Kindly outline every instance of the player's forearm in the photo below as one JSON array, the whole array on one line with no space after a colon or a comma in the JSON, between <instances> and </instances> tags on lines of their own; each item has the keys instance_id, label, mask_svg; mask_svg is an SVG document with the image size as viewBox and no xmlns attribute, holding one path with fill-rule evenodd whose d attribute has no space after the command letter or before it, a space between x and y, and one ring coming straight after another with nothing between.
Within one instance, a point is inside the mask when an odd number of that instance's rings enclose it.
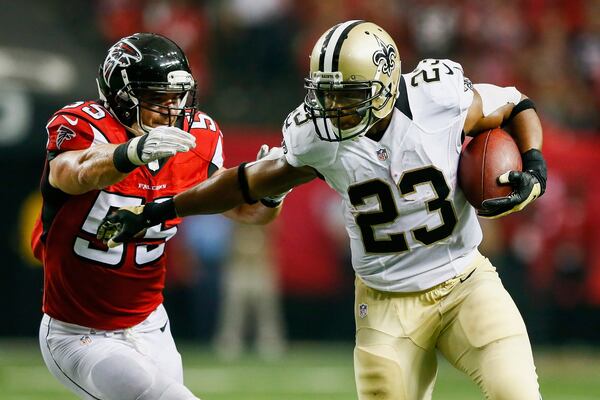
<instances>
[{"instance_id":1,"label":"player's forearm","mask_svg":"<svg viewBox=\"0 0 600 400\"><path fill-rule=\"evenodd\" d=\"M512 118L507 127L518 146L521 153L524 153L531 149L535 149L542 150L543 135L541 123L539 117L534 109L528 109L521 112Z\"/></svg>"},{"instance_id":2,"label":"player's forearm","mask_svg":"<svg viewBox=\"0 0 600 400\"><path fill-rule=\"evenodd\" d=\"M80 194L85 193L91 190L99 189L116 183L122 180L127 174L117 170L113 161L114 150L118 145L108 144L91 147L87 149L78 151L71 151L61 154L50 162L50 184L68 194Z\"/></svg>"},{"instance_id":3,"label":"player's forearm","mask_svg":"<svg viewBox=\"0 0 600 400\"><path fill-rule=\"evenodd\" d=\"M247 204L243 204L236 207L235 208L224 213L224 215L238 222L246 224L263 225L270 223L280 214L281 206L272 208L266 207L261 203L257 203L252 205Z\"/></svg>"},{"instance_id":4,"label":"player's forearm","mask_svg":"<svg viewBox=\"0 0 600 400\"><path fill-rule=\"evenodd\" d=\"M237 168L231 168L220 173L192 188L175 196L173 200L176 212L179 217L184 217L189 215L204 214L214 214L223 212L245 203L239 185L237 174Z\"/></svg>"}]
</instances>

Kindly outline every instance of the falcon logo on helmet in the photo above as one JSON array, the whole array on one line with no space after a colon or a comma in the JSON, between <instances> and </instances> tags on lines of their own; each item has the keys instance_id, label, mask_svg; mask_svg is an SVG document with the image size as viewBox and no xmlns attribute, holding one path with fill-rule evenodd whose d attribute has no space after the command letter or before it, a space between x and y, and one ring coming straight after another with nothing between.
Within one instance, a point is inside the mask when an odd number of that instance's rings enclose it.
<instances>
[{"instance_id":1,"label":"falcon logo on helmet","mask_svg":"<svg viewBox=\"0 0 600 400\"><path fill-rule=\"evenodd\" d=\"M123 39L111 47L104 62L103 69L103 77L107 86L114 70L117 66L125 68L134 63L140 62L142 59L142 54L136 47L127 40Z\"/></svg>"},{"instance_id":2,"label":"falcon logo on helmet","mask_svg":"<svg viewBox=\"0 0 600 400\"><path fill-rule=\"evenodd\" d=\"M184 115L194 115L196 110L195 97L196 84L194 80L186 57L183 51L175 42L161 35L150 33L137 33L121 39L109 48L106 58L99 68L97 80L100 99L124 126L137 129L143 132L149 132L152 127L143 123L141 110L148 110L168 119L168 125L174 124ZM171 98L172 102L161 101L162 98Z\"/></svg>"},{"instance_id":3,"label":"falcon logo on helmet","mask_svg":"<svg viewBox=\"0 0 600 400\"><path fill-rule=\"evenodd\" d=\"M377 35L373 34L379 45L380 49L373 53L372 59L374 64L379 67L382 72L391 77L392 72L395 67L396 51L393 45L384 43Z\"/></svg>"}]
</instances>

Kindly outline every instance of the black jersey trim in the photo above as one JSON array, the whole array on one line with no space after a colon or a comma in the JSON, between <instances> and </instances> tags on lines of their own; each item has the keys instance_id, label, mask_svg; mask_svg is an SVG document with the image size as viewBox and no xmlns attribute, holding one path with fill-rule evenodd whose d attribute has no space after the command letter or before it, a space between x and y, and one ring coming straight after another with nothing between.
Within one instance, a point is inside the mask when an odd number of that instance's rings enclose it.
<instances>
[{"instance_id":1,"label":"black jersey trim","mask_svg":"<svg viewBox=\"0 0 600 400\"><path fill-rule=\"evenodd\" d=\"M398 109L411 120L413 119L412 111L411 110L407 92L406 83L403 76L401 74L399 85L399 94L398 98L395 103L395 107Z\"/></svg>"},{"instance_id":2,"label":"black jersey trim","mask_svg":"<svg viewBox=\"0 0 600 400\"><path fill-rule=\"evenodd\" d=\"M208 166L207 178L210 178L219 168L217 165L211 162L210 162Z\"/></svg>"},{"instance_id":3,"label":"black jersey trim","mask_svg":"<svg viewBox=\"0 0 600 400\"><path fill-rule=\"evenodd\" d=\"M49 180L49 161L47 161L44 170L40 185L40 189L43 199L43 203L41 216L43 231L41 237L42 243L45 243L46 237L55 217L66 202L69 199L70 195L50 185Z\"/></svg>"}]
</instances>

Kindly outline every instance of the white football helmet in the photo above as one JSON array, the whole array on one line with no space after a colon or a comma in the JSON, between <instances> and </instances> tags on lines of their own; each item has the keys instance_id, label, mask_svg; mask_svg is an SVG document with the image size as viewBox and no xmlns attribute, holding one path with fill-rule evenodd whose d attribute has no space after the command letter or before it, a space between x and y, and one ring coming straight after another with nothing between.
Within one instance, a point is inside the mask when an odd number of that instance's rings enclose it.
<instances>
[{"instance_id":1,"label":"white football helmet","mask_svg":"<svg viewBox=\"0 0 600 400\"><path fill-rule=\"evenodd\" d=\"M346 140L367 132L376 122L385 117L391 112L398 94L401 67L398 49L395 43L388 33L374 23L358 20L351 20L334 26L325 32L315 44L310 57L310 75L305 80L305 87L308 92L304 102L306 110L312 119L319 138L326 141L339 141Z\"/></svg>"}]
</instances>

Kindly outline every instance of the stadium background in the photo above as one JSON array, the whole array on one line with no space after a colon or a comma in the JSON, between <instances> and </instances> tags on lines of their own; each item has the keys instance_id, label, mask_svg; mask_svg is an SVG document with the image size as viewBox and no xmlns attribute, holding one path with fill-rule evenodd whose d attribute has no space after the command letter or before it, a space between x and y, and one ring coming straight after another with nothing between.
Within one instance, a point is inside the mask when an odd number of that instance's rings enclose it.
<instances>
[{"instance_id":1,"label":"stadium background","mask_svg":"<svg viewBox=\"0 0 600 400\"><path fill-rule=\"evenodd\" d=\"M139 31L154 31L172 38L185 49L199 83L201 108L218 121L224 134L227 167L253 158L260 144L278 145L282 120L303 100L303 77L307 74L309 50L320 33L339 21L354 18L373 20L389 31L399 45L403 71L412 70L421 58L451 58L461 63L472 81L516 86L535 101L545 127L544 153L549 163L548 193L528 211L494 222L485 221L482 251L492 259L525 318L535 349L539 349L542 389L557 387L553 398L575 399L600 398L600 179L596 169L600 159L600 2L596 0L431 0L415 2L400 0L243 0L168 1L158 0L28 0L20 2L0 1L0 209L3 215L0 232L0 302L2 306L0 330L0 399L61 398L61 388L52 381L36 351L35 338L40 317L42 272L28 252L28 230L39 206L37 188L44 158L45 122L55 110L75 100L96 98L95 74L108 46L122 36ZM340 226L337 198L322 182L313 182L292 192L279 220L265 231L236 227L220 216L190 218L172 242L166 298L174 333L184 349L184 359L198 375L190 386L199 393L215 399L262 398L353 398L351 363L353 277L343 230ZM248 294L236 304L256 306L247 310L246 330L227 324L226 291ZM439 399L479 398L466 380L452 381L443 367ZM37 386L20 381L34 376ZM257 344L243 349L238 342ZM320 367L329 381L314 370ZM267 293L266 306L259 300Z\"/></svg>"}]
</instances>

